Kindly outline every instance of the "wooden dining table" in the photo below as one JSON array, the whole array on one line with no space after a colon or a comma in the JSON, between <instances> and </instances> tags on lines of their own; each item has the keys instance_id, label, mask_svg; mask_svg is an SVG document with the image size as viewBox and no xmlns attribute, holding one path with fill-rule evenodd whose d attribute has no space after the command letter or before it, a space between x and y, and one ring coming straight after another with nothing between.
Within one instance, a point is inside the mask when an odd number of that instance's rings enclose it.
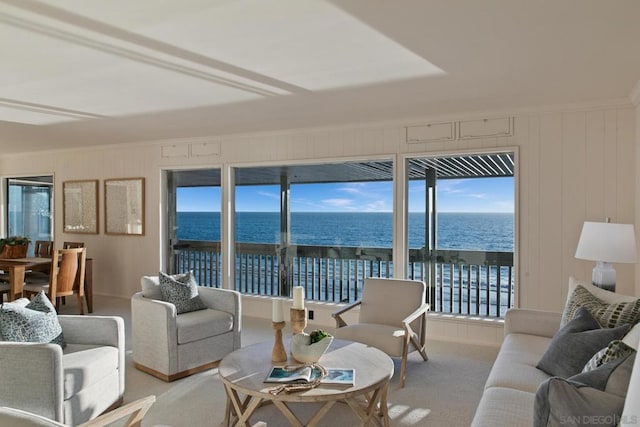
<instances>
[{"instance_id":1,"label":"wooden dining table","mask_svg":"<svg viewBox=\"0 0 640 427\"><path fill-rule=\"evenodd\" d=\"M25 272L29 270L35 271L50 272L51 258L39 257L25 257L27 258L8 259L6 258L0 259L0 269L8 273L10 290L9 289L8 301L12 301L22 296L22 289L24 284ZM84 292L89 314L93 312L92 283L92 258L86 258L85 269L85 275Z\"/></svg>"}]
</instances>

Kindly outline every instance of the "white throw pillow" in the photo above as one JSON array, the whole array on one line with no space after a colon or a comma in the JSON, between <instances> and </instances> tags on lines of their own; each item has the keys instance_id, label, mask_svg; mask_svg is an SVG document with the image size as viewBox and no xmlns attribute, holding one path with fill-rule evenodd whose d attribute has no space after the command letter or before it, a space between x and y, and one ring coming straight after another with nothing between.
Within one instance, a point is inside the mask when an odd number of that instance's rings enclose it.
<instances>
[{"instance_id":1,"label":"white throw pillow","mask_svg":"<svg viewBox=\"0 0 640 427\"><path fill-rule=\"evenodd\" d=\"M143 276L141 279L141 285L142 293L145 298L161 300L162 296L159 284L159 276Z\"/></svg>"}]
</instances>

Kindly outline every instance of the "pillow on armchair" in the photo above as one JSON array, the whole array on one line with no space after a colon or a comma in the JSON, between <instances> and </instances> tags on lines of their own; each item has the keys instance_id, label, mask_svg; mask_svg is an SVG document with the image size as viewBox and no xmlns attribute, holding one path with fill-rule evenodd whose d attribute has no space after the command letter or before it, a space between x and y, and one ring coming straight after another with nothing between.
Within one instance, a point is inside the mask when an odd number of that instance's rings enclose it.
<instances>
[{"instance_id":1,"label":"pillow on armchair","mask_svg":"<svg viewBox=\"0 0 640 427\"><path fill-rule=\"evenodd\" d=\"M59 322L55 308L43 291L39 291L30 302L26 297L13 302L4 303L0 308L0 338L5 341L20 342L47 343L51 342L59 345L64 348L66 347L62 328Z\"/></svg>"},{"instance_id":2,"label":"pillow on armchair","mask_svg":"<svg viewBox=\"0 0 640 427\"><path fill-rule=\"evenodd\" d=\"M177 314L179 314L207 309L207 307L203 302L198 294L197 285L190 272L176 278L160 272L159 274L160 288L162 295L162 300L174 304L176 307Z\"/></svg>"}]
</instances>

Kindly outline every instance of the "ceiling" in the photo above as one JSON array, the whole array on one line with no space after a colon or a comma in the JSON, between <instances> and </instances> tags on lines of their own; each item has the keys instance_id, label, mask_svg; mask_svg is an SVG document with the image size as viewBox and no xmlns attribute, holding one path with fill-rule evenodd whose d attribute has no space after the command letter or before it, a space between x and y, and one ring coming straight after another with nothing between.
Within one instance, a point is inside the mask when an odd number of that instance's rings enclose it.
<instances>
[{"instance_id":1,"label":"ceiling","mask_svg":"<svg viewBox=\"0 0 640 427\"><path fill-rule=\"evenodd\" d=\"M0 153L178 138L183 138L409 118L469 112L591 102L627 98L640 78L640 57L638 53L640 0L410 0L398 1L247 0L0 0Z\"/></svg>"}]
</instances>

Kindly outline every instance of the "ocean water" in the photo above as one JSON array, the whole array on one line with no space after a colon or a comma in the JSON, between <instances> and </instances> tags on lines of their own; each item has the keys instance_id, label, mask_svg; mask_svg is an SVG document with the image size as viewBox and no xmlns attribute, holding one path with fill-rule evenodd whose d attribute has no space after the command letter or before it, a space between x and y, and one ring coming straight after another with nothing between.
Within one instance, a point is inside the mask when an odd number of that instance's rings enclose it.
<instances>
[{"instance_id":1,"label":"ocean water","mask_svg":"<svg viewBox=\"0 0 640 427\"><path fill-rule=\"evenodd\" d=\"M292 212L291 217L291 243L302 245L330 246L375 247L388 248L392 247L392 213L328 213ZM512 252L514 245L514 216L509 213L439 213L437 219L437 236L439 249L451 249ZM236 241L246 243L277 243L279 239L279 227L280 215L276 212L237 212L236 217ZM178 236L180 240L220 241L220 214L216 212L178 212L177 216ZM420 248L424 246L424 226L425 222L423 213L409 213L409 248Z\"/></svg>"}]
</instances>

